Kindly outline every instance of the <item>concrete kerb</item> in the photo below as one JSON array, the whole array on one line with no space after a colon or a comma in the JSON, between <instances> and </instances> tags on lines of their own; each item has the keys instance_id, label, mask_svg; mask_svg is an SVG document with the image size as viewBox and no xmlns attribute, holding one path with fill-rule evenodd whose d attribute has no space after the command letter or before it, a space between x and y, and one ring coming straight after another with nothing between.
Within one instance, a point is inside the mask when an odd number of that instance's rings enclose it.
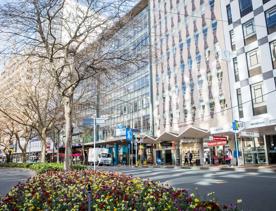
<instances>
[{"instance_id":1,"label":"concrete kerb","mask_svg":"<svg viewBox=\"0 0 276 211\"><path fill-rule=\"evenodd\" d=\"M256 168L248 167L244 167L230 166L232 167L224 166L172 166L174 165L166 166L154 165L150 166L146 165L148 166L140 166L136 168L150 168L148 167L155 168L176 169L180 169L203 170L212 170L231 171L235 171L254 172L268 172L272 173L272 172L276 173L276 168L262 167L254 167Z\"/></svg>"}]
</instances>

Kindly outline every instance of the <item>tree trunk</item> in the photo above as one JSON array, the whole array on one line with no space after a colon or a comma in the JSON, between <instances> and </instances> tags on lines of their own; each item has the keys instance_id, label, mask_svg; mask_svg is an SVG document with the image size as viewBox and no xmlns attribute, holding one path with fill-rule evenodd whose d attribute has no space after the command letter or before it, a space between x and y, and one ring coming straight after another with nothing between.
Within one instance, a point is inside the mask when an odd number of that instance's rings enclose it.
<instances>
[{"instance_id":1,"label":"tree trunk","mask_svg":"<svg viewBox=\"0 0 276 211\"><path fill-rule=\"evenodd\" d=\"M60 136L60 132L58 129L57 145L56 143L57 147L56 146L57 149L57 163L60 163L59 152Z\"/></svg>"},{"instance_id":2,"label":"tree trunk","mask_svg":"<svg viewBox=\"0 0 276 211\"><path fill-rule=\"evenodd\" d=\"M25 163L26 163L27 160L26 151L23 152L22 150L22 162Z\"/></svg>"},{"instance_id":3,"label":"tree trunk","mask_svg":"<svg viewBox=\"0 0 276 211\"><path fill-rule=\"evenodd\" d=\"M9 163L12 161L11 158L11 153L9 152L5 154L6 156L6 162Z\"/></svg>"},{"instance_id":4,"label":"tree trunk","mask_svg":"<svg viewBox=\"0 0 276 211\"><path fill-rule=\"evenodd\" d=\"M66 171L71 170L72 162L71 155L72 157L72 148L71 150L72 142L72 110L73 98L73 94L68 95L70 96L63 96L64 107L65 123L65 149L64 166L64 170Z\"/></svg>"},{"instance_id":5,"label":"tree trunk","mask_svg":"<svg viewBox=\"0 0 276 211\"><path fill-rule=\"evenodd\" d=\"M41 133L41 138L40 136L41 140L41 162L44 163L46 162L46 146L47 142L46 140L47 138L46 129L43 129Z\"/></svg>"}]
</instances>

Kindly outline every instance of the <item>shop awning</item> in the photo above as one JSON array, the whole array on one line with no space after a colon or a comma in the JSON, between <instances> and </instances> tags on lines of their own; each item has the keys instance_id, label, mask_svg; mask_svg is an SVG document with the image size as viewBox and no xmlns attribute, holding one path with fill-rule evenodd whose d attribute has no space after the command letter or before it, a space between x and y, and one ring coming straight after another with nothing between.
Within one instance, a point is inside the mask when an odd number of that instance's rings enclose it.
<instances>
[{"instance_id":1,"label":"shop awning","mask_svg":"<svg viewBox=\"0 0 276 211\"><path fill-rule=\"evenodd\" d=\"M182 131L178 137L178 139L193 138L201 138L208 137L209 135L209 131L204 129L198 128L193 126L189 126L187 127Z\"/></svg>"},{"instance_id":2,"label":"shop awning","mask_svg":"<svg viewBox=\"0 0 276 211\"><path fill-rule=\"evenodd\" d=\"M178 135L170 132L164 132L156 139L156 143L158 143L166 141L171 141L176 140L178 139Z\"/></svg>"},{"instance_id":3,"label":"shop awning","mask_svg":"<svg viewBox=\"0 0 276 211\"><path fill-rule=\"evenodd\" d=\"M138 143L145 144L156 144L157 143L156 139L150 136L146 135L145 134L142 138L142 139L139 140Z\"/></svg>"},{"instance_id":4,"label":"shop awning","mask_svg":"<svg viewBox=\"0 0 276 211\"><path fill-rule=\"evenodd\" d=\"M123 143L121 142L126 140L126 136L121 136L119 137L110 137L105 140L102 140L96 141L96 145L103 144L108 144L119 143ZM84 145L87 145L85 146L89 145L89 146L94 144L93 140L92 142L85 143Z\"/></svg>"}]
</instances>

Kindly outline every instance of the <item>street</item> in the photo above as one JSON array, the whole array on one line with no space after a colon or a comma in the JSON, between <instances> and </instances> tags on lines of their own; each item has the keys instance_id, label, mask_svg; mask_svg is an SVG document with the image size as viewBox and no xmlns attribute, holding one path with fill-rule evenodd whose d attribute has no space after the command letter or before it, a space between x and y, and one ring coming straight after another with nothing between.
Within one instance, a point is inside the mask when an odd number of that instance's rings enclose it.
<instances>
[{"instance_id":1,"label":"street","mask_svg":"<svg viewBox=\"0 0 276 211\"><path fill-rule=\"evenodd\" d=\"M98 167L101 169L111 171L116 171L130 175L152 180L159 181L177 188L182 188L200 195L202 199L206 199L208 193L215 192L215 197L219 202L228 204L235 203L238 199L242 199L242 206L244 211L268 211L275 210L276 204L275 196L276 194L276 174L265 170L257 172L247 172L243 169L236 171L225 171L212 169L208 170L180 169L168 168L170 169L162 168L141 168L119 167Z\"/></svg>"},{"instance_id":2,"label":"street","mask_svg":"<svg viewBox=\"0 0 276 211\"><path fill-rule=\"evenodd\" d=\"M8 193L11 188L19 182L23 182L30 177L34 175L34 172L30 171L31 170L20 169L2 168L0 168L0 196L3 196Z\"/></svg>"}]
</instances>

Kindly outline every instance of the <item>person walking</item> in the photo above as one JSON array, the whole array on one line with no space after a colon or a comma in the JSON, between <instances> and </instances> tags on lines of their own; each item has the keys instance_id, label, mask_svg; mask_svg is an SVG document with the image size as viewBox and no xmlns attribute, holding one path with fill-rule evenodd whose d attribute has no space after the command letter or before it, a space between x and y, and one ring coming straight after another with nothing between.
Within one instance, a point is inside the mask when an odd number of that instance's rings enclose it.
<instances>
[{"instance_id":1,"label":"person walking","mask_svg":"<svg viewBox=\"0 0 276 211\"><path fill-rule=\"evenodd\" d=\"M184 160L184 165L188 164L187 165L189 164L188 159L188 155L189 154L185 153Z\"/></svg>"},{"instance_id":2,"label":"person walking","mask_svg":"<svg viewBox=\"0 0 276 211\"><path fill-rule=\"evenodd\" d=\"M226 157L226 164L230 166L231 166L232 154L232 153L231 149L228 149Z\"/></svg>"},{"instance_id":3,"label":"person walking","mask_svg":"<svg viewBox=\"0 0 276 211\"><path fill-rule=\"evenodd\" d=\"M191 166L192 164L193 155L192 152L189 152L189 162Z\"/></svg>"}]
</instances>

